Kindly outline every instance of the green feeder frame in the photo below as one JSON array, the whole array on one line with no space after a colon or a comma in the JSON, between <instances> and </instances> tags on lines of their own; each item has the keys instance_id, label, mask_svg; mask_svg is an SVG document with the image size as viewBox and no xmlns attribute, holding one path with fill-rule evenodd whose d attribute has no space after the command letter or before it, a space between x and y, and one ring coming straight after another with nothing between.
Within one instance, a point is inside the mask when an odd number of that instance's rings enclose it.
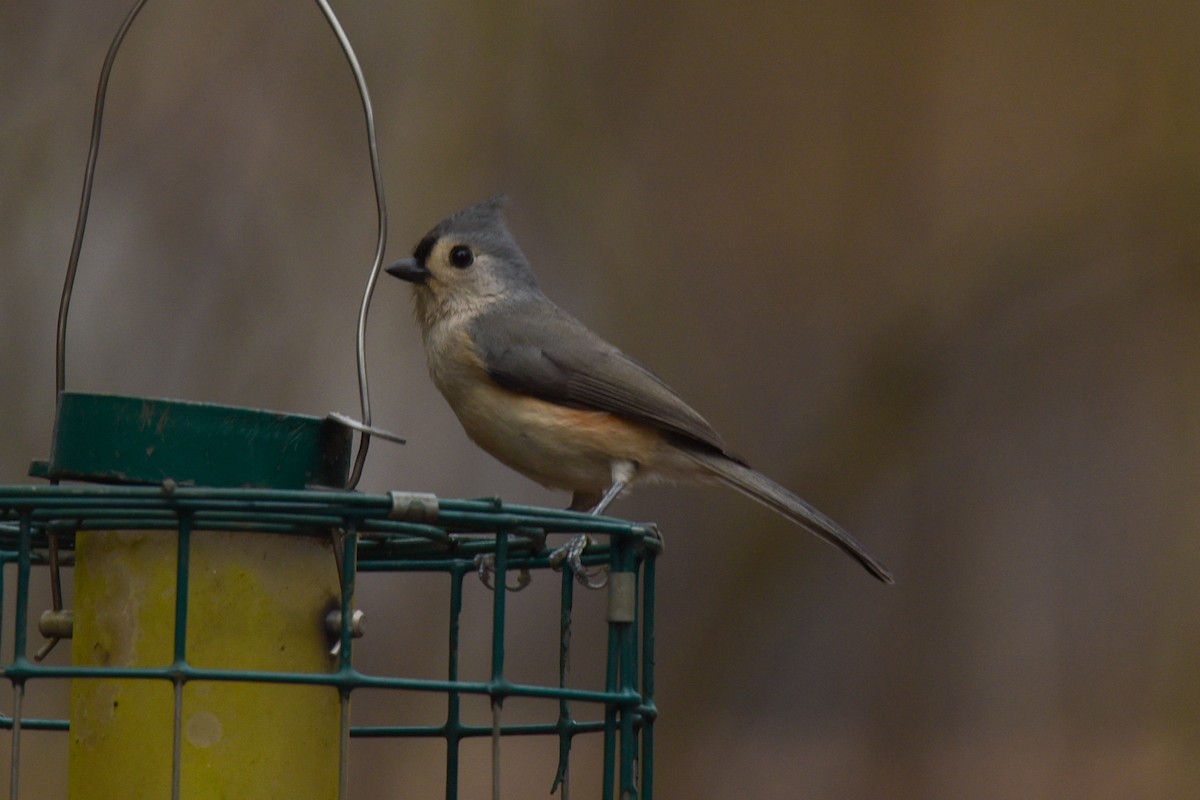
<instances>
[{"instance_id":1,"label":"green feeder frame","mask_svg":"<svg viewBox=\"0 0 1200 800\"><path fill-rule=\"evenodd\" d=\"M352 739L438 739L445 744L445 797L458 798L468 740L491 738L492 797L500 797L500 743L513 737L551 737L557 741L557 764L546 764L546 787L567 797L573 744L582 737L602 743L600 798L652 798L655 561L663 548L655 527L568 511L505 504L497 500L449 500L422 493L367 494L355 491L371 434L389 436L370 427L363 342L369 297L379 271L386 223L370 105L358 63L327 2L318 1L354 72L365 112L380 221L376 260L358 318L358 364L363 423L193 402L64 391L66 319L90 198L107 83L119 45L147 0L136 0L111 45L101 73L81 206L58 319L56 419L50 459L33 463L29 474L52 482L47 486L0 486L0 677L11 686L11 709L0 717L11 751L8 797L19 800L30 731L57 731L68 739L68 800L231 798L346 799ZM448 619L446 677L429 679L359 670L351 658L363 618L354 601L357 576L365 573L446 575ZM557 534L595 536L582 561L608 570L604 685L578 689L567 680L576 575L552 572L546 537ZM543 575L560 583L553 620L558 639L557 683L545 685L511 680L504 651L509 643L506 574ZM497 584L490 602L490 667L486 681L460 676L465 581L480 570L480 558L491 559ZM351 696L362 690L440 695L446 711L438 724L355 724ZM67 682L71 711L63 718L33 717L24 710L29 689ZM511 698L553 701L553 717L534 723L504 721L504 703ZM30 591L39 572L49 576L53 607L36 618ZM490 726L471 722L462 700L485 696L493 712ZM44 658L63 638L72 640L69 664ZM72 609L63 604L61 573L73 569ZM31 656L31 627L48 640ZM363 434L352 466L352 431Z\"/></svg>"},{"instance_id":2,"label":"green feeder frame","mask_svg":"<svg viewBox=\"0 0 1200 800\"><path fill-rule=\"evenodd\" d=\"M19 798L23 730L74 730L79 720L26 718L21 703L29 685L58 680L110 679L135 684L165 684L175 691L164 693L169 730L168 766L159 768L171 781L151 787L158 792L124 797L211 796L221 776L200 776L199 789L190 779L204 767L188 754L196 747L184 699L184 687L235 684L252 687L325 686L337 702L339 730L329 732L328 740L338 742L336 789L323 796L345 797L349 766L347 737L436 738L446 742L445 797L458 798L463 740L480 737L549 736L559 739L559 766L547 770L547 788L566 779L571 748L578 736L603 737L602 798L652 798L653 763L653 675L655 560L662 547L655 528L572 512L504 504L493 500L446 500L423 494L261 489L176 488L157 486L0 486L0 576L7 582L15 565L15 617L2 673L13 689L13 714L0 716L0 725L11 737L10 797ZM333 640L337 651L323 670L299 672L200 666L192 662L196 571L192 554L205 537L232 531L245 538L279 533L298 542L338 543L341 567ZM57 540L60 562L91 532L118 530L171 540L173 582L171 651L165 663L155 666L49 665L29 657L30 627L36 625L28 594L35 570L49 570L51 539ZM497 575L527 569L559 579L559 682L551 687L509 681L505 671L507 590L492 593L491 679L472 682L459 678L459 640L464 580L476 572L475 555L494 554ZM448 575L448 671L444 681L359 672L352 663L354 580L363 572L403 574L436 572ZM604 685L597 690L568 687L566 665L575 587L572 575L550 573L544 537L553 533L590 534L606 541L588 550L583 563L610 568L607 652ZM352 692L361 689L444 694L446 717L439 725L354 725L350 712ZM496 709L507 697L557 700L557 718L536 724L469 725L462 717L463 696L488 696ZM268 793L243 797L274 797L286 774L263 774ZM148 753L137 753L142 769L153 772ZM72 798L94 796L72 785ZM74 567L82 570L83 551Z\"/></svg>"}]
</instances>

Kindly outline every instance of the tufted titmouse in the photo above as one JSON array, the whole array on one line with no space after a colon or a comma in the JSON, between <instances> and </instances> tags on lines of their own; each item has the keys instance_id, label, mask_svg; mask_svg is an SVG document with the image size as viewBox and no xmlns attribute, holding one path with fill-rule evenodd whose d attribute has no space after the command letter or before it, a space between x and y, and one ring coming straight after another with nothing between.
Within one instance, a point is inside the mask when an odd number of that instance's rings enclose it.
<instances>
[{"instance_id":1,"label":"tufted titmouse","mask_svg":"<svg viewBox=\"0 0 1200 800\"><path fill-rule=\"evenodd\" d=\"M892 575L843 529L815 508L730 454L714 429L658 378L551 302L540 290L530 266L505 225L501 197L465 208L438 224L416 247L412 256L389 265L387 273L414 284L415 310L422 333L430 374L472 440L503 463L543 485L573 492L571 508L600 513L635 479L723 483L760 502L848 553L879 580L892 584Z\"/></svg>"}]
</instances>

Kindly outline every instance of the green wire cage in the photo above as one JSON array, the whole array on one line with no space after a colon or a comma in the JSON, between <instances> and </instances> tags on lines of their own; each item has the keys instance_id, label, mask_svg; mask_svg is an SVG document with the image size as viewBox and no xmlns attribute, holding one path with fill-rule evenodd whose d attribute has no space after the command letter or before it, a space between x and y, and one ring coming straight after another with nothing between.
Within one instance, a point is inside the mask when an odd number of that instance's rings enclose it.
<instances>
[{"instance_id":1,"label":"green wire cage","mask_svg":"<svg viewBox=\"0 0 1200 800\"><path fill-rule=\"evenodd\" d=\"M306 785L327 787L310 796L345 797L352 763L348 757L349 738L436 738L445 742L445 797L459 797L462 742L475 737L493 738L492 769L499 769L501 741L519 735L557 738L559 763L547 766L547 790L560 790L568 776L572 744L582 735L603 740L601 797L652 797L654 565L660 542L653 528L563 511L507 505L488 500L451 500L401 493L377 495L335 491L180 487L164 486L0 486L0 559L4 583L16 585L11 629L5 632L3 675L12 688L11 712L0 719L11 740L10 798L20 797L23 732L39 730L71 732L71 797L112 797L85 771L92 760L76 744L88 705L72 697L72 719L25 718L21 701L30 687L50 681L97 679L167 686L157 712L130 722L144 732L110 731L131 752L105 755L119 783L135 764L146 779L145 790L125 797L212 797L228 776L209 774L189 728L195 715L185 702L185 688L230 682L252 686L314 686L337 708L319 734L315 759L332 769L327 775L305 776ZM220 546L269 534L291 541L314 543L328 555L337 547L340 558L328 558L327 572L338 577L328 612L310 616L314 631L326 619L331 652L326 669L308 672L198 665L193 661L195 612L198 592L211 591L211 580L197 575L195 552L211 536L226 536ZM584 562L610 569L604 685L594 689L570 688L567 674L575 583L568 570L553 577L561 583L556 614L546 611L546 623L556 626L560 644L557 685L534 685L510 681L505 670L507 590L492 594L489 679L466 681L458 674L464 581L475 576L477 554L494 554L496 573L548 570L546 536L552 533L587 533L605 540L586 554ZM106 536L137 547L156 537L169 552L174 591L169 593L169 656L159 665L90 664L87 655L105 635L93 633L84 647L75 639L71 665L40 664L29 655L40 622L28 599L39 574L62 568L91 569ZM363 573L384 573L398 581L417 572L445 575L447 673L442 681L359 672L352 660L355 581ZM445 719L436 725L355 725L352 698L361 689L441 694ZM505 724L500 712L509 697L554 700L557 715L537 724ZM272 762L282 773L272 775L252 742L231 763L254 765L265 788L286 785L297 766L290 757ZM461 710L464 696L486 696L498 714L492 725L466 723ZM157 764L147 755L142 738L169 733ZM46 635L69 633L49 624L62 617L51 611L41 616ZM106 591L76 574L76 602L82 589ZM232 796L279 797L271 792ZM84 619L75 617L76 638Z\"/></svg>"},{"instance_id":2,"label":"green wire cage","mask_svg":"<svg viewBox=\"0 0 1200 800\"><path fill-rule=\"evenodd\" d=\"M373 740L402 750L431 742L442 754L445 798L490 785L492 798L504 796L507 743L532 738L547 743L546 758L521 762L552 795L652 798L655 562L662 545L655 527L567 511L506 504L494 499L452 500L412 491L371 494L356 491L371 434L393 438L371 427L363 344L370 296L380 269L387 223L370 104L359 64L327 2L317 1L350 64L363 105L380 221L376 257L358 317L358 365L362 423L334 414L322 418L184 401L69 392L64 386L67 315L90 199L107 83L120 44L147 0L136 0L113 39L101 72L81 206L59 312L55 426L50 456L29 471L48 485L0 485L0 675L10 688L11 703L0 705L0 730L9 742L9 798L31 797L30 763L65 773L69 800L255 798L345 800L353 777L375 766L353 756L355 741ZM587 574L553 570L549 537L591 536L581 566L606 573L602 634L589 681L571 672L572 636L585 604L576 593ZM556 646L534 680L515 677L512 596L536 577L545 591L535 609L523 601L522 620L552 633ZM372 669L355 665L355 640L364 635L366 613L374 630L362 645L390 637L408 651L444 651L444 675L422 677L394 660ZM435 597L423 593L421 607L358 608L355 591L367 575L396 589L435 575ZM396 631L421 612L447 622L437 635L403 636ZM433 718L413 721L404 706L418 696L438 709ZM571 781L584 742L597 767ZM63 700L47 715L34 700L48 694ZM464 654L467 649L488 654L482 670ZM471 585L477 574L491 591Z\"/></svg>"}]
</instances>

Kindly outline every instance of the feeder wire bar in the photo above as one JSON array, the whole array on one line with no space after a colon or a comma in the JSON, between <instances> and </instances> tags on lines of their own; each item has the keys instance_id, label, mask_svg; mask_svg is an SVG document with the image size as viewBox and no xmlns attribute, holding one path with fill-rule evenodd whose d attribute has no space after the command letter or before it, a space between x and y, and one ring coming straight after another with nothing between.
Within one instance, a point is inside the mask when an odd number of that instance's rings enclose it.
<instances>
[{"instance_id":1,"label":"feeder wire bar","mask_svg":"<svg viewBox=\"0 0 1200 800\"><path fill-rule=\"evenodd\" d=\"M30 552L32 536L32 515L30 509L23 509L21 513L17 567L16 619L14 625L14 664L25 664L26 658L29 582L30 576ZM19 800L20 751L22 728L23 701L25 685L24 676L13 680L13 717L10 776L10 800Z\"/></svg>"},{"instance_id":2,"label":"feeder wire bar","mask_svg":"<svg viewBox=\"0 0 1200 800\"><path fill-rule=\"evenodd\" d=\"M444 727L447 744L446 777L446 799L453 800L459 795L457 783L460 761L463 726L461 716L461 698L459 693L453 689L447 692L447 719ZM463 604L463 583L468 571L473 572L466 564L461 563L451 567L450 612L448 639L448 680L451 685L458 683L461 619Z\"/></svg>"},{"instance_id":3,"label":"feeder wire bar","mask_svg":"<svg viewBox=\"0 0 1200 800\"><path fill-rule=\"evenodd\" d=\"M175 619L172 673L173 699L172 782L171 786L172 800L181 800L183 694L186 668L187 611L188 605L192 516L185 512L179 515L177 537Z\"/></svg>"},{"instance_id":4,"label":"feeder wire bar","mask_svg":"<svg viewBox=\"0 0 1200 800\"><path fill-rule=\"evenodd\" d=\"M641 771L643 795L641 800L652 800L653 774L653 731L657 710L654 704L654 618L656 553L648 551L643 566L642 623L642 644L641 659L642 679L641 690L642 704L639 710L642 722L641 729Z\"/></svg>"},{"instance_id":5,"label":"feeder wire bar","mask_svg":"<svg viewBox=\"0 0 1200 800\"><path fill-rule=\"evenodd\" d=\"M561 572L560 607L559 676L559 688L565 690L570 667L570 647L574 593L574 577L570 569ZM574 734L569 702L565 696L559 700L559 761L554 782L551 788L551 794L561 787L561 800L569 800L570 787L569 766L570 753Z\"/></svg>"},{"instance_id":6,"label":"feeder wire bar","mask_svg":"<svg viewBox=\"0 0 1200 800\"><path fill-rule=\"evenodd\" d=\"M500 531L496 538L496 549L494 566L497 578L493 598L492 643L492 660L491 685L494 690L507 685L503 674L504 662L504 642L507 588L506 577L508 566L508 550L509 538L506 532ZM500 766L501 712L505 695L495 691L491 695L492 725L492 800L500 800L501 795Z\"/></svg>"},{"instance_id":7,"label":"feeder wire bar","mask_svg":"<svg viewBox=\"0 0 1200 800\"><path fill-rule=\"evenodd\" d=\"M358 533L356 527L351 523L343 533L340 543L342 548L340 561L341 573L339 577L341 589L341 626L339 642L339 676L357 676L352 664L352 635L350 622L353 612L356 574L358 569L357 558ZM338 800L345 800L348 796L349 768L350 698L354 687L351 683L345 682L338 685L340 714Z\"/></svg>"}]
</instances>

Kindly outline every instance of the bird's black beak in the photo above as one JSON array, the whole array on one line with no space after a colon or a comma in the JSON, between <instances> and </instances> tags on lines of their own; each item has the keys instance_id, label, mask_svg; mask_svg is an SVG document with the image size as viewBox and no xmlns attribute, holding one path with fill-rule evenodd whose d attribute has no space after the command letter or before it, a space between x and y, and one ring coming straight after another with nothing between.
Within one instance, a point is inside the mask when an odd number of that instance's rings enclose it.
<instances>
[{"instance_id":1,"label":"bird's black beak","mask_svg":"<svg viewBox=\"0 0 1200 800\"><path fill-rule=\"evenodd\" d=\"M396 261L384 269L387 273L402 280L419 285L425 283L430 274L426 268L418 263L415 259L410 257Z\"/></svg>"}]
</instances>

